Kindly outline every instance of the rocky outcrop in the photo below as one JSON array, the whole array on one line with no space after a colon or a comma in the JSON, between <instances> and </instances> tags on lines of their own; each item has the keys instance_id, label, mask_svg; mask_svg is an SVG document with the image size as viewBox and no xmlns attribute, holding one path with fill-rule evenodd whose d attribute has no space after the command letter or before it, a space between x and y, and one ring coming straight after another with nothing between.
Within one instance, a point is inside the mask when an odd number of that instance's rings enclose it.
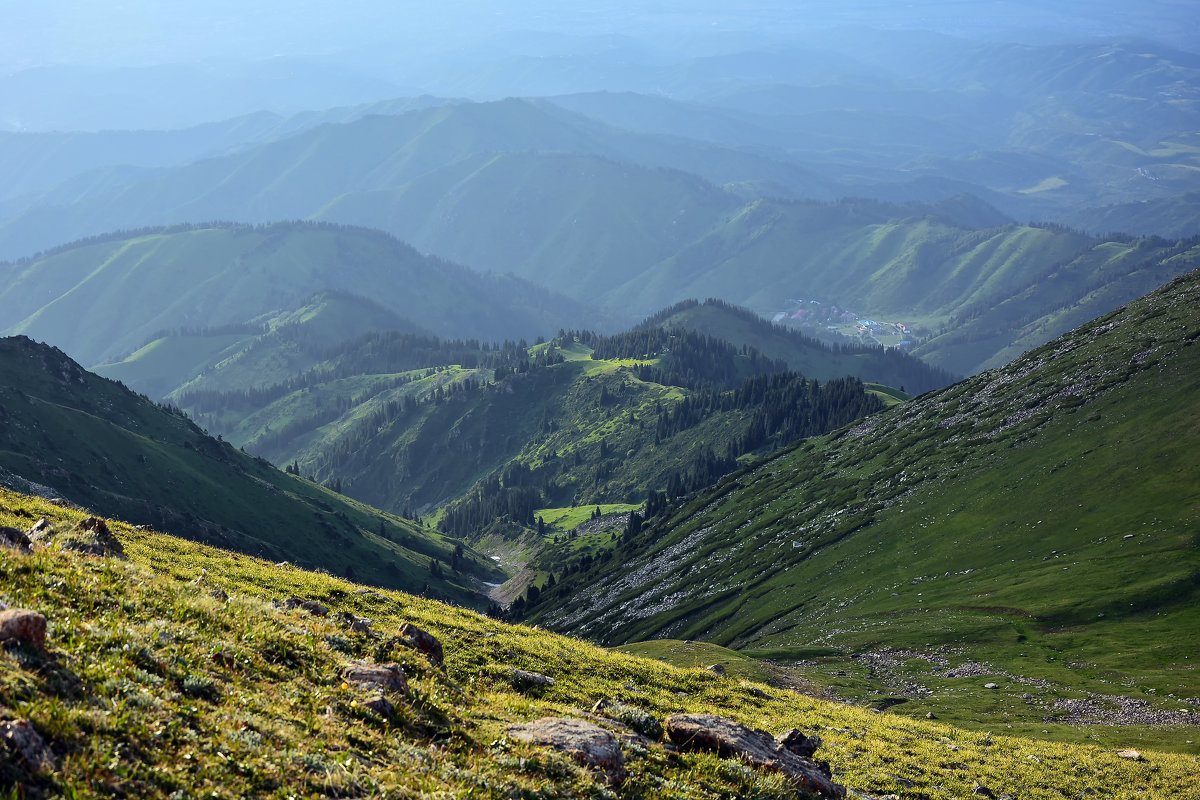
<instances>
[{"instance_id":1,"label":"rocky outcrop","mask_svg":"<svg viewBox=\"0 0 1200 800\"><path fill-rule=\"evenodd\" d=\"M404 671L396 663L374 664L368 662L358 661L351 663L344 668L342 677L345 682L365 688L374 688L383 691L391 691L403 695L408 695L409 687Z\"/></svg>"},{"instance_id":2,"label":"rocky outcrop","mask_svg":"<svg viewBox=\"0 0 1200 800\"><path fill-rule=\"evenodd\" d=\"M125 558L123 545L110 531L105 520L97 517L89 517L78 523L75 527L73 536L63 537L62 544L64 548L95 556Z\"/></svg>"},{"instance_id":3,"label":"rocky outcrop","mask_svg":"<svg viewBox=\"0 0 1200 800\"><path fill-rule=\"evenodd\" d=\"M291 597L277 604L286 609L292 609L299 608L307 611L314 616L325 617L329 615L330 609L317 601L305 600L295 597Z\"/></svg>"},{"instance_id":4,"label":"rocky outcrop","mask_svg":"<svg viewBox=\"0 0 1200 800\"><path fill-rule=\"evenodd\" d=\"M371 633L371 620L361 617L349 612L342 611L335 613L335 618L343 625L353 632Z\"/></svg>"},{"instance_id":5,"label":"rocky outcrop","mask_svg":"<svg viewBox=\"0 0 1200 800\"><path fill-rule=\"evenodd\" d=\"M625 761L618 739L610 732L594 724L582 720L566 718L543 718L527 724L508 727L508 734L514 739L552 748L568 754L584 766L598 770L610 785L620 785L626 777Z\"/></svg>"},{"instance_id":6,"label":"rocky outcrop","mask_svg":"<svg viewBox=\"0 0 1200 800\"><path fill-rule=\"evenodd\" d=\"M816 762L792 749L806 750L808 739L801 743L794 733L788 733L781 742L764 731L749 728L726 718L707 714L675 714L667 718L665 728L671 742L681 750L712 752L724 758L736 758L754 767L780 773L800 790L820 797L839 798L845 797L846 789L832 781L828 764Z\"/></svg>"},{"instance_id":7,"label":"rocky outcrop","mask_svg":"<svg viewBox=\"0 0 1200 800\"><path fill-rule=\"evenodd\" d=\"M510 677L513 687L519 691L535 691L553 687L555 683L554 679L542 674L514 668L511 670Z\"/></svg>"},{"instance_id":8,"label":"rocky outcrop","mask_svg":"<svg viewBox=\"0 0 1200 800\"><path fill-rule=\"evenodd\" d=\"M432 665L440 668L444 666L442 645L438 639L426 631L408 622L402 624L399 630L399 640L407 646L417 650L427 657Z\"/></svg>"}]
</instances>

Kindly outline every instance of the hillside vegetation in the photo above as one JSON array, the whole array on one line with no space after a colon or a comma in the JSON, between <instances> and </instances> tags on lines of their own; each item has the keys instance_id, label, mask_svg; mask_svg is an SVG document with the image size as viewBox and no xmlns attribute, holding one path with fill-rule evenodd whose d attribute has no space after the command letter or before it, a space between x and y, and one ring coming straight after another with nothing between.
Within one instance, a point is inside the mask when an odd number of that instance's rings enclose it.
<instances>
[{"instance_id":1,"label":"hillside vegetation","mask_svg":"<svg viewBox=\"0 0 1200 800\"><path fill-rule=\"evenodd\" d=\"M376 332L339 342L320 333L323 311L290 313L306 321L276 326L210 366L168 396L201 424L258 454L324 482L337 480L345 492L382 508L425 512L481 488L490 496L521 489L520 514L503 502L492 510L529 524L532 508L589 503L642 502L650 492L702 486L751 452L763 452L880 407L858 380L893 381L919 392L949 382L948 375L898 351L827 344L768 324L747 311L712 301L665 311L636 330L610 337L572 329L540 344L441 339L420 333ZM108 375L134 375L145 358L138 356L102 369ZM453 526L458 535L474 534L492 520L480 509L469 526ZM169 352L185 344L174 336L161 344Z\"/></svg>"},{"instance_id":2,"label":"hillside vegetation","mask_svg":"<svg viewBox=\"0 0 1200 800\"><path fill-rule=\"evenodd\" d=\"M793 726L824 740L817 757L828 760L835 781L866 797L915 792L931 798L956 798L986 790L1034 800L1072 796L1174 798L1199 792L1196 757L1146 751L1134 760L1095 746L1074 746L965 731L939 723L909 720L805 697L792 691L622 655L543 631L502 624L461 609L270 563L109 522L128 559L79 555L64 547L84 514L0 489L0 526L28 527L34 519L46 519L45 547L26 554L6 548L0 561L0 603L43 614L49 623L44 648L13 641L0 650L0 723L7 732L34 731L41 746L7 750L0 764L0 782L11 797L325 796L596 797L796 797L796 791L775 774L703 752L675 752L658 741L663 720L678 711L718 714L779 734ZM566 753L520 741L514 726L548 716L589 721L620 736L625 779L608 785L601 771L582 767ZM366 687L345 671L356 661L394 664L403 671L404 690ZM412 624L440 639L445 667L411 646ZM538 672L555 679L549 688L531 688L514 669ZM317 615L272 604L287 598L315 601ZM589 711L602 698L617 704Z\"/></svg>"},{"instance_id":3,"label":"hillside vegetation","mask_svg":"<svg viewBox=\"0 0 1200 800\"><path fill-rule=\"evenodd\" d=\"M219 439L213 439L178 412L153 403L114 382L88 373L58 350L16 336L0 340L0 477L9 486L29 487L112 516L182 536L279 561L285 560L386 586L429 592L464 603L478 603L478 579L498 575L490 561L406 520L366 506L313 483L285 473Z\"/></svg>"},{"instance_id":4,"label":"hillside vegetation","mask_svg":"<svg viewBox=\"0 0 1200 800\"><path fill-rule=\"evenodd\" d=\"M903 404L827 436L807 440L722 479L716 486L660 513L642 533L543 594L525 618L612 644L658 638L707 640L788 665L831 690L913 715L927 713L975 727L1111 742L1130 736L1194 750L1199 668L1190 644L1200 626L1195 599L1200 571L1196 534L1200 506L1195 399L1200 388L1200 273L1194 272L1001 368Z\"/></svg>"}]
</instances>

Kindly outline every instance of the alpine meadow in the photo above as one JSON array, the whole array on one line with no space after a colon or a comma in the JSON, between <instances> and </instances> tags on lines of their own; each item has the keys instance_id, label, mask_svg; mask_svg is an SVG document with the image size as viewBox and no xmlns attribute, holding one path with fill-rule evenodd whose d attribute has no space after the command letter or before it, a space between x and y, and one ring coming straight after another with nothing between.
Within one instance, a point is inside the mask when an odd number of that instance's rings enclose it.
<instances>
[{"instance_id":1,"label":"alpine meadow","mask_svg":"<svg viewBox=\"0 0 1200 800\"><path fill-rule=\"evenodd\" d=\"M1031 800L1200 798L1200 7L1171 0L845 2L448 0L435 6L365 0L46 2L9 7L0 26L0 798L318 798Z\"/></svg>"}]
</instances>

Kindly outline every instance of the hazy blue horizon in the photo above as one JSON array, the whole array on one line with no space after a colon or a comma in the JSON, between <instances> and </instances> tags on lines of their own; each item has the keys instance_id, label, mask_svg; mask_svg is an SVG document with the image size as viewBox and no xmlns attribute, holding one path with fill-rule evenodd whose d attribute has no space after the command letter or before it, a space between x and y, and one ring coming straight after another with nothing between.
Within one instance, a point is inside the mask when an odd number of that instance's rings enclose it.
<instances>
[{"instance_id":1,"label":"hazy blue horizon","mask_svg":"<svg viewBox=\"0 0 1200 800\"><path fill-rule=\"evenodd\" d=\"M712 47L712 39L742 33L790 37L825 28L851 26L930 31L960 36L1034 39L1047 36L1082 39L1109 36L1150 37L1183 49L1197 50L1200 10L1160 0L1131 4L1112 0L1037 2L1030 0L926 0L901 6L884 0L797 3L766 0L731 2L667 0L646 3L612 0L565 6L548 0L490 3L479 0L449 0L434 7L424 3L369 0L264 0L250 4L225 0L207 2L147 0L101 3L80 0L48 0L34 4L4 2L6 22L0 34L0 71L8 74L23 69L67 64L112 67L189 63L208 60L335 55L397 46L433 50L452 49L519 32L583 36L627 36L669 46L664 36L681 37L692 48Z\"/></svg>"}]
</instances>

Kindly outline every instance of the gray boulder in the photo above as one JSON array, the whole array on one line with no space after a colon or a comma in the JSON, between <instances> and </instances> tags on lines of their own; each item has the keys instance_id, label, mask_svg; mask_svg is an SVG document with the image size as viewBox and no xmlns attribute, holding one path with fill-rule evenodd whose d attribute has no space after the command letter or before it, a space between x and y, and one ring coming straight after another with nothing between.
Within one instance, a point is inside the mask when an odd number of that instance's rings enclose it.
<instances>
[{"instance_id":1,"label":"gray boulder","mask_svg":"<svg viewBox=\"0 0 1200 800\"><path fill-rule=\"evenodd\" d=\"M565 718L545 718L526 724L508 727L508 734L514 739L552 748L568 754L582 765L600 771L609 785L620 785L626 778L625 760L618 739L610 732L594 724L582 720Z\"/></svg>"},{"instance_id":2,"label":"gray boulder","mask_svg":"<svg viewBox=\"0 0 1200 800\"><path fill-rule=\"evenodd\" d=\"M766 732L750 728L732 720L709 714L676 714L667 718L665 728L670 741L681 750L713 752L724 758L737 758L753 767L780 773L799 790L819 797L842 798L847 794L845 788L831 780L827 764L819 764L808 758L797 754Z\"/></svg>"}]
</instances>

